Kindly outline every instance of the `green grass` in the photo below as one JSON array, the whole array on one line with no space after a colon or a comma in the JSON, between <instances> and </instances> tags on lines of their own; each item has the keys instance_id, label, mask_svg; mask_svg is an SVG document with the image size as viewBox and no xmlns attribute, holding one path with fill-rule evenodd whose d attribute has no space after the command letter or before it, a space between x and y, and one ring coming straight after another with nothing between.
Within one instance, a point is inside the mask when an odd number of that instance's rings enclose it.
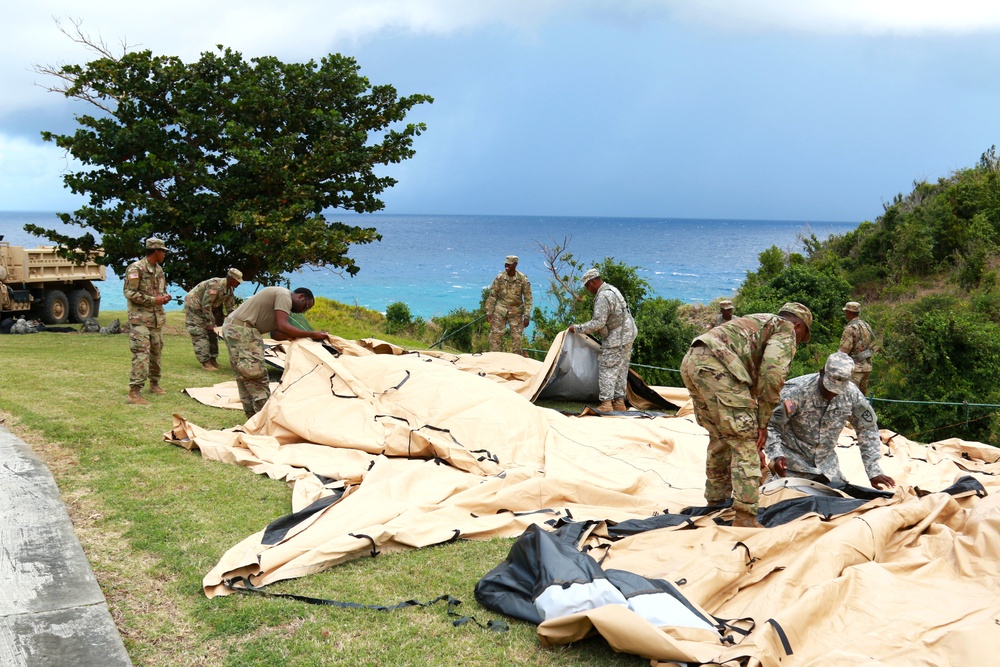
<instances>
[{"instance_id":1,"label":"green grass","mask_svg":"<svg viewBox=\"0 0 1000 667\"><path fill-rule=\"evenodd\" d=\"M206 599L200 581L226 550L290 510L290 489L283 483L253 474L245 468L206 461L201 456L162 441L176 413L205 428L227 428L243 423L242 413L203 406L179 391L231 379L230 372L205 372L196 361L179 312L168 314L163 360L165 396L153 396L150 407L125 404L130 360L127 335L45 334L0 336L0 409L6 425L31 444L51 469L135 665L234 665L646 665L646 659L614 653L600 638L552 650L539 644L534 626L507 618L511 631L502 635L470 625L453 628L444 605L387 612L316 606L285 599L243 595ZM464 601L457 611L485 622L498 616L474 602L474 584L505 557L513 540L498 539L484 542L460 542L421 550L357 560L317 575L272 586L271 591L389 606L409 598L426 601L446 593ZM373 336L414 347L415 341L384 335L375 316L352 317L353 308L325 307L323 299L307 316L313 326L350 339ZM122 313L104 313L100 319L103 325ZM228 368L224 344L220 364Z\"/></svg>"}]
</instances>

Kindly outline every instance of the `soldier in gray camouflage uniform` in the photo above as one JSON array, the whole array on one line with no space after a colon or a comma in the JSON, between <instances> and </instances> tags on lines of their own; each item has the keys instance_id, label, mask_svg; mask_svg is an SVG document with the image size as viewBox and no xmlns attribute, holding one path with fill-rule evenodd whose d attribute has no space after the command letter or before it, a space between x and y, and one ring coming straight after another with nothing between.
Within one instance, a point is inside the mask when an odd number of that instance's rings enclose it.
<instances>
[{"instance_id":1,"label":"soldier in gray camouflage uniform","mask_svg":"<svg viewBox=\"0 0 1000 667\"><path fill-rule=\"evenodd\" d=\"M530 282L523 273L516 271L519 257L512 255L505 258L505 270L496 277L491 285L485 305L485 312L490 324L489 342L491 351L500 351L503 334L508 326L510 330L512 353L522 355L523 351L522 341L524 328L528 327L532 306L532 294Z\"/></svg>"},{"instance_id":2,"label":"soldier in gray camouflage uniform","mask_svg":"<svg viewBox=\"0 0 1000 667\"><path fill-rule=\"evenodd\" d=\"M726 299L719 301L719 308L720 312L714 316L707 328L709 330L718 326L731 320L733 316L733 301Z\"/></svg>"},{"instance_id":3,"label":"soldier in gray camouflage uniform","mask_svg":"<svg viewBox=\"0 0 1000 667\"><path fill-rule=\"evenodd\" d=\"M778 314L755 314L737 318L695 338L681 365L682 378L691 396L697 422L708 431L709 441L706 465L706 502L717 506L732 497L736 516L733 526L755 527L768 422L776 405L798 343L809 341L812 313L802 303L790 302L783 305Z\"/></svg>"},{"instance_id":4,"label":"soldier in gray camouflage uniform","mask_svg":"<svg viewBox=\"0 0 1000 667\"><path fill-rule=\"evenodd\" d=\"M242 274L238 269L230 268L224 278L209 278L195 286L185 297L184 304L186 328L191 337L195 354L202 367L211 371L221 370L216 361L219 353L218 338L214 330L215 325L222 323L222 319L236 308L233 289L243 282Z\"/></svg>"},{"instance_id":5,"label":"soldier in gray camouflage uniform","mask_svg":"<svg viewBox=\"0 0 1000 667\"><path fill-rule=\"evenodd\" d=\"M854 427L867 476L875 488L895 487L895 481L880 468L881 447L876 416L871 406L851 379L855 363L846 353L836 352L829 356L823 371L790 379L781 391L781 402L773 412L769 423L766 450L770 470L779 477L792 476L823 482L845 482L835 448L846 419Z\"/></svg>"},{"instance_id":6,"label":"soldier in gray camouflage uniform","mask_svg":"<svg viewBox=\"0 0 1000 667\"><path fill-rule=\"evenodd\" d=\"M860 306L858 302L851 301L846 304L843 310L848 322L844 329L839 347L839 351L847 354L854 360L855 364L852 380L858 387L863 395L867 395L869 379L872 369L872 357L875 337L870 325L859 317Z\"/></svg>"},{"instance_id":7,"label":"soldier in gray camouflage uniform","mask_svg":"<svg viewBox=\"0 0 1000 667\"><path fill-rule=\"evenodd\" d=\"M597 333L602 338L599 362L599 398L601 402L597 410L603 412L626 410L625 399L631 349L637 334L637 328L624 297L618 289L602 280L597 269L592 267L582 277L583 288L595 295L593 316L588 322L569 326L569 332L582 334Z\"/></svg>"},{"instance_id":8,"label":"soldier in gray camouflage uniform","mask_svg":"<svg viewBox=\"0 0 1000 667\"><path fill-rule=\"evenodd\" d=\"M165 323L164 305L172 299L166 292L166 281L161 265L167 253L164 240L152 237L145 240L146 257L130 264L126 270L123 291L128 304L129 344L132 355L128 403L147 406L150 402L141 396L141 391L148 377L150 383L150 390L154 395L167 393L158 385L161 375L162 328Z\"/></svg>"}]
</instances>

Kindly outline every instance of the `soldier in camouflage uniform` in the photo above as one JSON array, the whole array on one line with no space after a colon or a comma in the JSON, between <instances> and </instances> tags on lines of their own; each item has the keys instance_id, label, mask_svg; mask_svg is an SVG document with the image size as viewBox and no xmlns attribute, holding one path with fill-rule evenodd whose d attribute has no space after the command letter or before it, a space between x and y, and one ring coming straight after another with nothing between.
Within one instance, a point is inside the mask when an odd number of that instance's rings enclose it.
<instances>
[{"instance_id":1,"label":"soldier in camouflage uniform","mask_svg":"<svg viewBox=\"0 0 1000 667\"><path fill-rule=\"evenodd\" d=\"M128 304L129 344L132 355L128 403L147 406L150 402L141 396L141 391L148 377L150 383L150 390L154 395L167 393L159 386L161 375L162 328L165 322L164 305L172 299L166 292L165 276L161 266L166 254L166 248L163 240L153 237L146 239L146 257L130 264L126 270L123 291Z\"/></svg>"},{"instance_id":2,"label":"soldier in camouflage uniform","mask_svg":"<svg viewBox=\"0 0 1000 667\"><path fill-rule=\"evenodd\" d=\"M186 295L184 303L186 329L191 337L195 354L202 367L211 371L221 370L216 361L219 352L217 335L214 330L215 326L222 323L222 319L236 308L233 289L243 282L242 274L238 269L230 268L225 278L211 278L198 284Z\"/></svg>"},{"instance_id":3,"label":"soldier in camouflage uniform","mask_svg":"<svg viewBox=\"0 0 1000 667\"><path fill-rule=\"evenodd\" d=\"M858 302L851 301L846 304L843 310L848 322L844 329L838 351L848 354L855 362L852 380L858 387L863 395L867 395L869 379L872 369L872 359L875 336L869 324L859 318L860 306Z\"/></svg>"},{"instance_id":4,"label":"soldier in camouflage uniform","mask_svg":"<svg viewBox=\"0 0 1000 667\"><path fill-rule=\"evenodd\" d=\"M297 288L294 292L282 287L266 287L245 301L228 316L222 328L222 333L229 352L230 365L235 375L241 402L248 418L260 411L270 395L267 369L264 360L264 334L279 340L298 338L308 338L325 341L329 339L325 331L306 331L298 328L289 321L289 313L306 313L314 304L314 296L308 288Z\"/></svg>"},{"instance_id":5,"label":"soldier in camouflage uniform","mask_svg":"<svg viewBox=\"0 0 1000 667\"><path fill-rule=\"evenodd\" d=\"M522 355L523 351L522 340L524 328L528 327L532 306L532 294L530 282L523 273L516 271L518 256L506 256L505 270L496 277L491 285L485 305L485 310L490 326L489 342L491 351L500 351L502 337L507 327L510 329L512 353Z\"/></svg>"},{"instance_id":6,"label":"soldier in camouflage uniform","mask_svg":"<svg viewBox=\"0 0 1000 667\"><path fill-rule=\"evenodd\" d=\"M637 328L624 297L618 289L602 280L597 269L592 267L582 277L582 286L595 296L592 319L585 323L569 326L569 332L582 334L597 333L602 338L599 362L599 398L601 403L597 411L626 411L625 399L631 349L637 334Z\"/></svg>"},{"instance_id":7,"label":"soldier in camouflage uniform","mask_svg":"<svg viewBox=\"0 0 1000 667\"><path fill-rule=\"evenodd\" d=\"M835 448L846 419L854 426L867 476L875 488L895 487L895 481L880 469L881 447L876 416L871 406L851 379L854 366L853 360L842 351L831 354L822 372L790 379L781 391L781 402L773 412L769 423L766 450L770 470L780 478L788 475L824 482L845 482Z\"/></svg>"},{"instance_id":8,"label":"soldier in camouflage uniform","mask_svg":"<svg viewBox=\"0 0 1000 667\"><path fill-rule=\"evenodd\" d=\"M736 513L735 526L755 526L764 449L768 422L776 405L798 343L809 341L813 314L801 303L791 302L783 305L778 314L755 314L737 318L695 338L681 365L682 378L691 396L697 422L708 431L709 441L706 465L706 500L711 505L721 504L732 497Z\"/></svg>"},{"instance_id":9,"label":"soldier in camouflage uniform","mask_svg":"<svg viewBox=\"0 0 1000 667\"><path fill-rule=\"evenodd\" d=\"M726 299L719 301L719 308L720 312L714 316L707 328L709 330L721 325L722 324L731 321L733 314L733 301Z\"/></svg>"}]
</instances>

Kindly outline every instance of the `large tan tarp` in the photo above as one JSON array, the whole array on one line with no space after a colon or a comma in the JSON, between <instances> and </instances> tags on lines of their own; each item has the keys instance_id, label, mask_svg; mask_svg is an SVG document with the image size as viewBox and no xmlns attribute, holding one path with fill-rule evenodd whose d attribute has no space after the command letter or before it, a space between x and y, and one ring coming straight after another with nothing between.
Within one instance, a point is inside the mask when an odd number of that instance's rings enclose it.
<instances>
[{"instance_id":1,"label":"large tan tarp","mask_svg":"<svg viewBox=\"0 0 1000 667\"><path fill-rule=\"evenodd\" d=\"M557 519L622 522L703 504L706 433L689 417L568 416L530 402L538 377L524 375L523 360L509 355L480 355L479 360L442 354L410 354L337 340L338 357L316 342L303 341L287 345L282 382L262 411L241 428L206 432L178 417L168 439L212 459L245 466L293 485L293 512L325 498L342 497L274 538L263 529L230 549L203 579L207 596L229 593L224 581L243 575L259 586L320 571L354 558L467 538L520 535L528 526ZM658 661L721 662L772 665L994 665L1000 652L1000 515L994 495L1000 466L994 448L954 440L924 446L883 430L883 469L902 484L896 494L829 521L813 515L769 529L733 529L701 517L682 529L659 529L610 543L596 531L591 538L604 566L671 581L695 604L719 618L753 618L756 630L732 647L709 636L692 637L652 625L626 608L611 605L543 622L538 631L543 642L565 643L597 630L616 648ZM847 429L838 452L849 481L867 484L857 447ZM971 474L991 495L956 498L938 491ZM797 493L784 488L764 497L764 505Z\"/></svg>"}]
</instances>

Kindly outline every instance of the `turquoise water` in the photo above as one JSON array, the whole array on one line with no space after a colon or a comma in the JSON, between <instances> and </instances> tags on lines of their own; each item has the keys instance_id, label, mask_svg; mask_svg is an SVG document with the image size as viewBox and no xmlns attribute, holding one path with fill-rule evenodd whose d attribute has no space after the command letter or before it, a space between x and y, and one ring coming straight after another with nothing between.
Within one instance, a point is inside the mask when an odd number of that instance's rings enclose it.
<instances>
[{"instance_id":1,"label":"turquoise water","mask_svg":"<svg viewBox=\"0 0 1000 667\"><path fill-rule=\"evenodd\" d=\"M705 303L716 297L731 296L750 270L757 269L757 255L772 244L789 251L802 251L800 236L814 234L820 238L853 230L858 223L828 222L526 216L451 216L351 215L340 219L345 223L376 227L383 236L382 242L353 248L350 253L362 268L353 278L323 269L305 269L289 275L292 287L307 286L317 295L382 311L392 302L406 302L414 316L430 318L460 307L472 310L478 307L481 292L503 268L505 255L519 255L519 267L532 281L536 304L546 308L549 279L540 245L552 246L568 240L568 248L577 259L596 262L607 256L640 268L640 275L650 283L655 296ZM35 246L44 242L23 232L25 222L62 228L54 213L0 212L0 231L11 244ZM109 270L109 278L101 288L103 310L124 310L120 279ZM236 293L249 297L257 286L244 283ZM174 285L169 292L182 297L183 291Z\"/></svg>"}]
</instances>

